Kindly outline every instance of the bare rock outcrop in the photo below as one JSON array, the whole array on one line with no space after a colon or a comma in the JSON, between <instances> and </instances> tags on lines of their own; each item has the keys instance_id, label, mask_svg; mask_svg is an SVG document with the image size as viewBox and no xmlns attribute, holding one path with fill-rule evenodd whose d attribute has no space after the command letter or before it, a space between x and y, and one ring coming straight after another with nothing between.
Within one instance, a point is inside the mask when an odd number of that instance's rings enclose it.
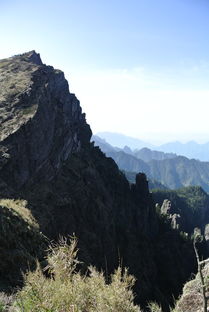
<instances>
[{"instance_id":1,"label":"bare rock outcrop","mask_svg":"<svg viewBox=\"0 0 209 312\"><path fill-rule=\"evenodd\" d=\"M91 135L91 131L85 120L85 114L83 114L79 102L75 96L69 92L68 83L65 78L63 72L52 67L44 65L41 60L39 55L35 51L31 51L22 55L15 56L11 58L0 61L0 179L2 179L0 185L4 183L15 189L19 189L27 182L34 179L41 179L50 180L55 176L63 161L65 161L72 152L79 151L81 146L89 143Z\"/></svg>"},{"instance_id":2,"label":"bare rock outcrop","mask_svg":"<svg viewBox=\"0 0 209 312\"><path fill-rule=\"evenodd\" d=\"M203 300L200 277L198 273L193 280L191 280L185 284L182 295L178 301L176 307L175 311L180 312L202 312L203 310ZM208 281L209 269L209 264L207 264L203 270L203 274L205 279L206 287L206 294L208 298L209 292L209 285Z\"/></svg>"}]
</instances>

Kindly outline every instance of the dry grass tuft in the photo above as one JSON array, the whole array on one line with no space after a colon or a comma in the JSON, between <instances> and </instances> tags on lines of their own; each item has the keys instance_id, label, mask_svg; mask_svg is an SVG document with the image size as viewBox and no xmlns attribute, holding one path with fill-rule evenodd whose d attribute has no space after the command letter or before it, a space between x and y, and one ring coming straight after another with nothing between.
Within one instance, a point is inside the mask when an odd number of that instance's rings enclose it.
<instances>
[{"instance_id":1,"label":"dry grass tuft","mask_svg":"<svg viewBox=\"0 0 209 312\"><path fill-rule=\"evenodd\" d=\"M0 292L0 312L15 312L12 306L13 304L13 300L14 302L15 296L13 295L8 295L3 292Z\"/></svg>"},{"instance_id":2,"label":"dry grass tuft","mask_svg":"<svg viewBox=\"0 0 209 312\"><path fill-rule=\"evenodd\" d=\"M13 212L17 213L21 218L32 226L36 228L40 227L39 226L35 219L32 215L30 210L27 207L27 202L26 200L18 199L17 200L11 199L0 199L0 206L8 208L13 210Z\"/></svg>"},{"instance_id":3,"label":"dry grass tuft","mask_svg":"<svg viewBox=\"0 0 209 312\"><path fill-rule=\"evenodd\" d=\"M77 265L77 250L76 248L77 242L76 238L72 238L69 245L65 239L61 240L59 245L52 246L47 260L49 264L46 269L50 272L51 278L45 277L39 265L35 272L29 272L25 277L25 286L17 295L17 299L15 303L16 311L33 312L59 312L102 312L106 311L111 312L140 312L140 308L133 303L134 295L133 297L132 287L135 281L133 277L129 275L126 269L118 268L111 277L111 282L107 285L103 273L99 272L93 267L89 267L89 273L84 276L78 271L76 271Z\"/></svg>"}]
</instances>

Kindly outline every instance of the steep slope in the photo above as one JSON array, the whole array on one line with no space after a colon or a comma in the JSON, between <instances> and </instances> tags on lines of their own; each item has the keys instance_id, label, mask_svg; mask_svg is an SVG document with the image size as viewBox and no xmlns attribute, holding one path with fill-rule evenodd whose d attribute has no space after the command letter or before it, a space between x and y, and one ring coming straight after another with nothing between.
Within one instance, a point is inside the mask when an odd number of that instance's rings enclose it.
<instances>
[{"instance_id":1,"label":"steep slope","mask_svg":"<svg viewBox=\"0 0 209 312\"><path fill-rule=\"evenodd\" d=\"M33 51L0 62L3 89L0 103L2 120L1 127L2 134L0 144L0 198L10 197L15 199L22 198L26 200L33 215L39 223L40 229L49 238L57 239L61 235L70 235L74 233L79 237L80 259L88 263L93 264L109 273L117 266L120 258L124 266L129 267L131 273L135 275L137 279L136 289L138 301L144 306L148 300L157 300L163 304L165 311L172 299L179 294L182 285L187 279L195 268L193 253L190 242L181 237L178 232L174 230L156 213L154 204L148 189L148 183L144 174L136 175L136 184L131 186L112 159L107 157L90 142L91 131L85 120L85 116L82 112L78 101L75 96L69 92L68 85L63 73L43 64L38 54Z\"/></svg>"},{"instance_id":2,"label":"steep slope","mask_svg":"<svg viewBox=\"0 0 209 312\"><path fill-rule=\"evenodd\" d=\"M65 161L71 153L80 149L81 144L84 145L89 142L91 134L90 128L85 122L85 115L81 113L81 109L79 103L74 94L69 93L68 88L68 84L62 72L50 66L43 65L38 54L33 51L30 53L5 60L0 61L0 75L1 79L0 98L1 131L0 144L0 177L3 177L3 185L7 184L14 189L20 189L24 184L32 179L40 179L51 180L59 169L63 161Z\"/></svg>"}]
</instances>

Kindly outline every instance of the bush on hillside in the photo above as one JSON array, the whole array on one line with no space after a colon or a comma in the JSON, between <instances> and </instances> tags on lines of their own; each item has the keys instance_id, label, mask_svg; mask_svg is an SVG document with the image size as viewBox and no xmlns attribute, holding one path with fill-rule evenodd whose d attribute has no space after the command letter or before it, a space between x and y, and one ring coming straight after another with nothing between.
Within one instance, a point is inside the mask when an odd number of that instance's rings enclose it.
<instances>
[{"instance_id":1,"label":"bush on hillside","mask_svg":"<svg viewBox=\"0 0 209 312\"><path fill-rule=\"evenodd\" d=\"M36 263L36 259L42 260L44 257L48 242L45 236L41 233L40 233L38 224L27 207L27 202L23 200L0 199L0 291L11 291L11 288L22 285L22 272L26 272L28 269L35 270Z\"/></svg>"},{"instance_id":2,"label":"bush on hillside","mask_svg":"<svg viewBox=\"0 0 209 312\"><path fill-rule=\"evenodd\" d=\"M25 276L25 285L23 289L18 292L15 303L16 311L33 312L68 312L102 312L106 311L111 312L139 312L140 308L133 303L134 297L132 290L135 281L134 277L128 274L127 270L120 267L112 274L110 283L106 283L103 273L98 272L94 267L89 267L89 274L83 275L77 270L78 261L77 258L77 239L72 237L69 245L66 239L62 239L59 244L51 247L47 258L48 264L46 270L50 277L46 277L43 273L39 265L35 272L28 272Z\"/></svg>"}]
</instances>

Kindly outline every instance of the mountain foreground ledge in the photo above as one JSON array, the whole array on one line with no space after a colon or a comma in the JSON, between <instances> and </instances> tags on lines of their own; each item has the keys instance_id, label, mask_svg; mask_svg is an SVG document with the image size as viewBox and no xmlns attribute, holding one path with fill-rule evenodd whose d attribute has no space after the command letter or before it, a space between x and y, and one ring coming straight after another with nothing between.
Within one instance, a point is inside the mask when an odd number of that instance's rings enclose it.
<instances>
[{"instance_id":1,"label":"mountain foreground ledge","mask_svg":"<svg viewBox=\"0 0 209 312\"><path fill-rule=\"evenodd\" d=\"M167 311L174 298L179 295L184 284L195 270L195 261L191 242L174 229L156 212L145 175L141 174L136 175L136 184L130 185L113 160L105 156L90 140L92 133L75 95L69 92L68 84L62 72L42 63L40 56L34 51L0 60L0 218L5 222L0 224L0 250L5 250L0 255L0 288L4 290L21 284L21 270L26 271L26 263L36 258L43 260L47 239L57 240L60 235L67 236L75 233L79 241L79 259L87 265L92 264L109 276L121 261L137 279L135 288L136 300L144 308L149 301L156 301L162 305L163 311ZM27 231L20 231L13 227L24 213L24 225ZM41 243L37 245L33 243L35 235ZM15 236L8 237L13 230L17 231ZM21 261L24 254L24 262Z\"/></svg>"}]
</instances>

